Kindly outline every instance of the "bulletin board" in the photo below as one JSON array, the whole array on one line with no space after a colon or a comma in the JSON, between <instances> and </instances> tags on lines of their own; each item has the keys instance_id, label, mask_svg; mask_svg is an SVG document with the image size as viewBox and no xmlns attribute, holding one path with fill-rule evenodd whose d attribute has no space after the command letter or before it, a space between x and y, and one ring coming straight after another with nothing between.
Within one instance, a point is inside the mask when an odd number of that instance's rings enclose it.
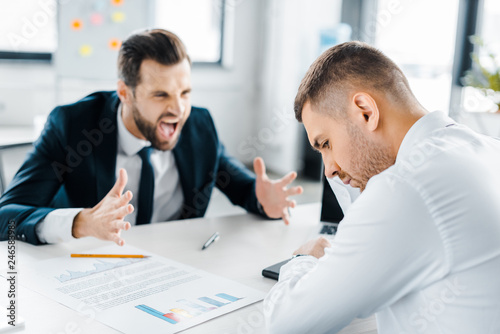
<instances>
[{"instance_id":1,"label":"bulletin board","mask_svg":"<svg viewBox=\"0 0 500 334\"><path fill-rule=\"evenodd\" d=\"M56 70L59 77L68 77L72 78L112 80L117 78L117 56L122 41L135 31L147 27L150 1L140 0L73 0L69 1L58 1L58 46L55 59Z\"/></svg>"}]
</instances>

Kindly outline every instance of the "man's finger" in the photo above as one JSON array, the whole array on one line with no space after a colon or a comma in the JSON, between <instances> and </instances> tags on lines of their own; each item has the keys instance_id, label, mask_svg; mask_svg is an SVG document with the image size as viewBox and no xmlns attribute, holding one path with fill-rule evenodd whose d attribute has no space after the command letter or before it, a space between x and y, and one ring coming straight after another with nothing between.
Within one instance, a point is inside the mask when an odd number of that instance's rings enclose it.
<instances>
[{"instance_id":1,"label":"man's finger","mask_svg":"<svg viewBox=\"0 0 500 334\"><path fill-rule=\"evenodd\" d=\"M266 172L266 168L263 159L259 157L258 157L256 158L255 158L253 163L254 171L258 178L259 177L264 177Z\"/></svg>"},{"instance_id":2,"label":"man's finger","mask_svg":"<svg viewBox=\"0 0 500 334\"><path fill-rule=\"evenodd\" d=\"M289 184L297 177L297 173L295 172L290 172L290 173L286 175L277 182L282 186L285 186Z\"/></svg>"},{"instance_id":3,"label":"man's finger","mask_svg":"<svg viewBox=\"0 0 500 334\"><path fill-rule=\"evenodd\" d=\"M125 222L117 220L116 220L112 222L112 231L114 232L109 232L107 236L108 240L115 242L118 246L123 246L125 242L120 236L122 228L126 226L123 225L128 222Z\"/></svg>"},{"instance_id":4,"label":"man's finger","mask_svg":"<svg viewBox=\"0 0 500 334\"><path fill-rule=\"evenodd\" d=\"M124 221L123 220L122 226L122 230L126 231L130 229L131 227L131 226L130 222Z\"/></svg>"},{"instance_id":5,"label":"man's finger","mask_svg":"<svg viewBox=\"0 0 500 334\"><path fill-rule=\"evenodd\" d=\"M119 206L123 206L127 204L133 198L133 194L130 190L128 191L122 195L119 202Z\"/></svg>"},{"instance_id":6,"label":"man's finger","mask_svg":"<svg viewBox=\"0 0 500 334\"><path fill-rule=\"evenodd\" d=\"M118 246L123 246L125 243L125 241L120 237L118 233L116 233L112 235L111 240L111 241L115 242Z\"/></svg>"},{"instance_id":7,"label":"man's finger","mask_svg":"<svg viewBox=\"0 0 500 334\"><path fill-rule=\"evenodd\" d=\"M290 223L290 217L288 211L288 207L286 207L285 209L284 207L282 214L282 218L285 224L285 225L289 225Z\"/></svg>"},{"instance_id":8,"label":"man's finger","mask_svg":"<svg viewBox=\"0 0 500 334\"><path fill-rule=\"evenodd\" d=\"M317 244L324 248L331 247L331 245L330 241L323 236L320 236L316 241Z\"/></svg>"},{"instance_id":9,"label":"man's finger","mask_svg":"<svg viewBox=\"0 0 500 334\"><path fill-rule=\"evenodd\" d=\"M293 255L301 254L305 254L307 252L304 250L311 248L311 243L315 243L316 241L314 238L313 240L309 240L293 252Z\"/></svg>"},{"instance_id":10,"label":"man's finger","mask_svg":"<svg viewBox=\"0 0 500 334\"><path fill-rule=\"evenodd\" d=\"M292 196L300 194L304 191L303 190L302 186L298 186L290 188L285 191L285 196Z\"/></svg>"},{"instance_id":11,"label":"man's finger","mask_svg":"<svg viewBox=\"0 0 500 334\"><path fill-rule=\"evenodd\" d=\"M113 208L117 210L121 208L126 206L129 203L133 196L131 191L129 190L120 196L118 200L113 202Z\"/></svg>"},{"instance_id":12,"label":"man's finger","mask_svg":"<svg viewBox=\"0 0 500 334\"><path fill-rule=\"evenodd\" d=\"M296 201L294 200L287 200L287 207L294 208L296 207ZM288 208L287 209L288 211Z\"/></svg>"},{"instance_id":13,"label":"man's finger","mask_svg":"<svg viewBox=\"0 0 500 334\"><path fill-rule=\"evenodd\" d=\"M121 168L119 171L117 179L114 186L113 187L109 193L117 196L121 196L126 185L128 180L128 177L125 169Z\"/></svg>"},{"instance_id":14,"label":"man's finger","mask_svg":"<svg viewBox=\"0 0 500 334\"><path fill-rule=\"evenodd\" d=\"M134 208L132 204L128 204L128 205L118 208L116 211L117 218L121 219L134 211Z\"/></svg>"}]
</instances>

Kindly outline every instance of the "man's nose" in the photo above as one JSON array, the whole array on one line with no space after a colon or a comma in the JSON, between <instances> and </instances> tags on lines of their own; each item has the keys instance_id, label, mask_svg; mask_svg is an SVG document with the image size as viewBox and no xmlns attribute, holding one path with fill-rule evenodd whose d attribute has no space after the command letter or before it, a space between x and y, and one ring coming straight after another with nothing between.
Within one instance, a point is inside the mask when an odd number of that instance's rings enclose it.
<instances>
[{"instance_id":1,"label":"man's nose","mask_svg":"<svg viewBox=\"0 0 500 334\"><path fill-rule=\"evenodd\" d=\"M171 100L167 108L167 111L173 115L177 117L182 116L182 115L185 111L185 107L182 102L180 97L178 97Z\"/></svg>"},{"instance_id":2,"label":"man's nose","mask_svg":"<svg viewBox=\"0 0 500 334\"><path fill-rule=\"evenodd\" d=\"M337 176L340 171L340 168L334 160L333 158L324 156L323 159L325 167L325 175L327 178L331 178L335 176Z\"/></svg>"}]
</instances>

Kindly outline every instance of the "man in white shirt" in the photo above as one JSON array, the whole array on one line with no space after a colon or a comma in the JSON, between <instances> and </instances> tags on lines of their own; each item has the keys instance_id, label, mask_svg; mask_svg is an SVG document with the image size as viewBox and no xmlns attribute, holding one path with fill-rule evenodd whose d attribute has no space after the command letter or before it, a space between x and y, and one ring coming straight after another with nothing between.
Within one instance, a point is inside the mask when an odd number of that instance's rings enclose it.
<instances>
[{"instance_id":1,"label":"man in white shirt","mask_svg":"<svg viewBox=\"0 0 500 334\"><path fill-rule=\"evenodd\" d=\"M116 92L96 92L72 104L57 107L50 113L43 132L29 155L0 200L0 240L7 240L11 226L15 227L15 238L34 244L55 243L90 236L124 245L121 232L136 224L146 224L170 220L201 217L205 214L213 188L217 187L234 203L250 212L271 218L282 218L288 223L288 208L296 204L288 197L303 192L301 187L287 187L296 176L295 171L274 182L267 177L263 160L257 157L254 162L255 175L238 161L227 154L219 138L213 121L208 110L191 106L191 62L182 41L173 33L160 29L137 32L122 43L118 59L119 78Z\"/></svg>"},{"instance_id":2,"label":"man in white shirt","mask_svg":"<svg viewBox=\"0 0 500 334\"><path fill-rule=\"evenodd\" d=\"M322 154L327 178L338 176L345 183L360 188L363 192L347 211L332 242L322 238L308 242L295 252L297 256L281 268L279 281L265 299L264 308L270 333L336 333L356 318L376 314L379 334L430 333L451 334L464 333L500 333L500 141L476 133L456 123L441 112L428 113L415 98L402 71L379 51L361 42L348 42L329 49L313 63L302 81L295 102L296 119L304 123L310 143Z\"/></svg>"}]
</instances>

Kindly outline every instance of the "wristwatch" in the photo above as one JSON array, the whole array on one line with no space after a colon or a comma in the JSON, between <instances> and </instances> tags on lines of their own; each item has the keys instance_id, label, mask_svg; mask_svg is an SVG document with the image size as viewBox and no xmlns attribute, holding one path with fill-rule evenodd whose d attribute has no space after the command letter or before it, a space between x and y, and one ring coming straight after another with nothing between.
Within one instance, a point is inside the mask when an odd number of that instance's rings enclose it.
<instances>
[{"instance_id":1,"label":"wristwatch","mask_svg":"<svg viewBox=\"0 0 500 334\"><path fill-rule=\"evenodd\" d=\"M292 259L302 256L312 256L308 254L296 254L292 256L291 259Z\"/></svg>"},{"instance_id":2,"label":"wristwatch","mask_svg":"<svg viewBox=\"0 0 500 334\"><path fill-rule=\"evenodd\" d=\"M267 216L267 215L264 210L261 203L258 200L257 202L257 208L259 212L260 213L265 216Z\"/></svg>"}]
</instances>

